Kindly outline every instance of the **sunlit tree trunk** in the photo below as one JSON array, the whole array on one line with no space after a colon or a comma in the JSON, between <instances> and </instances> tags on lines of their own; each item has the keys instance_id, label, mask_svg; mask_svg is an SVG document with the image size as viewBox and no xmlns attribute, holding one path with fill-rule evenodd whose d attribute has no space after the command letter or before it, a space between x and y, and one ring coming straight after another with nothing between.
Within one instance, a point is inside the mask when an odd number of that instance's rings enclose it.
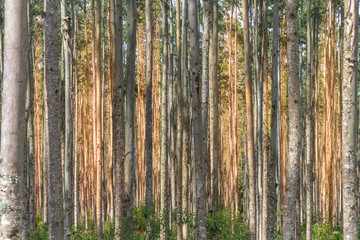
<instances>
[{"instance_id":1,"label":"sunlit tree trunk","mask_svg":"<svg viewBox=\"0 0 360 240\"><path fill-rule=\"evenodd\" d=\"M169 185L168 168L168 152L169 144L167 123L168 119L167 111L168 101L168 92L167 94L168 86L168 25L168 3L164 0L162 0L161 4L162 12L163 48L163 63L161 87L160 93L161 97L160 116L160 215L167 214L169 203L168 204L169 199L168 192ZM164 240L168 238L167 233L168 224L168 220L165 216L164 223L160 227L160 239Z\"/></svg>"},{"instance_id":2,"label":"sunlit tree trunk","mask_svg":"<svg viewBox=\"0 0 360 240\"><path fill-rule=\"evenodd\" d=\"M255 240L256 238L256 205L255 207L256 199L256 193L255 162L254 135L253 123L252 90L251 61L251 51L249 31L249 21L247 8L247 4L246 0L242 0L242 18L243 22L244 42L245 76L245 86L246 108L247 132L247 157L248 161L249 183L249 217L250 239Z\"/></svg>"},{"instance_id":3,"label":"sunlit tree trunk","mask_svg":"<svg viewBox=\"0 0 360 240\"><path fill-rule=\"evenodd\" d=\"M27 2L20 0L6 0L5 5L4 59L3 91L2 100L1 145L0 180L0 186L1 190L0 195L1 214L0 231L0 238L5 240L16 239L21 239L22 229L23 201L23 188L24 182L23 177L25 134L25 109L27 69L27 62L28 58L27 45Z\"/></svg>"},{"instance_id":4,"label":"sunlit tree trunk","mask_svg":"<svg viewBox=\"0 0 360 240\"><path fill-rule=\"evenodd\" d=\"M296 202L298 198L299 180L300 156L301 152L299 146L301 146L301 113L302 109L301 100L301 94L299 74L299 61L298 12L298 0L287 0L286 5L287 38L287 70L288 88L289 120L289 141L289 155L286 168L286 190L284 214L284 227L283 238L287 240L295 239L297 217L299 217L295 212L296 206Z\"/></svg>"},{"instance_id":5,"label":"sunlit tree trunk","mask_svg":"<svg viewBox=\"0 0 360 240\"><path fill-rule=\"evenodd\" d=\"M355 0L344 0L344 36L343 69L342 98L342 190L343 212L343 224L344 238L345 240L358 239L359 235L358 228L359 206L357 201L359 196L358 180L357 173L356 143L357 135L357 125L358 121L357 116L357 86L358 36L359 14L359 1Z\"/></svg>"}]
</instances>

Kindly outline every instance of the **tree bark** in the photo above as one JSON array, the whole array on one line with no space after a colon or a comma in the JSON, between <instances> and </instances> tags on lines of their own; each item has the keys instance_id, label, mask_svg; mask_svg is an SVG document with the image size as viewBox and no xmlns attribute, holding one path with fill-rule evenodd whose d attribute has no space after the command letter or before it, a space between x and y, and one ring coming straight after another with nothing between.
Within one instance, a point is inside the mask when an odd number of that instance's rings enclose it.
<instances>
[{"instance_id":1,"label":"tree bark","mask_svg":"<svg viewBox=\"0 0 360 240\"><path fill-rule=\"evenodd\" d=\"M245 69L245 85L246 107L247 131L247 151L249 179L249 217L250 239L255 240L256 238L256 189L255 166L255 160L254 137L253 121L252 92L252 87L251 64L250 59L251 55L251 51L249 31L249 21L248 17L247 4L246 0L242 0L242 14L244 37L244 47Z\"/></svg>"},{"instance_id":2,"label":"tree bark","mask_svg":"<svg viewBox=\"0 0 360 240\"><path fill-rule=\"evenodd\" d=\"M314 148L314 122L313 115L314 85L312 73L312 45L311 12L311 0L307 0L307 56L306 79L306 103L307 101L306 110L306 125L306 165L306 240L312 240L312 216L313 204L312 206L313 198L313 170Z\"/></svg>"},{"instance_id":3,"label":"tree bark","mask_svg":"<svg viewBox=\"0 0 360 240\"><path fill-rule=\"evenodd\" d=\"M343 211L343 224L344 238L345 240L358 239L359 235L358 228L359 207L357 202L359 194L357 171L356 144L357 134L357 125L358 121L357 116L357 87L358 45L359 5L359 1L355 0L344 0L344 36L343 69L342 98L342 189Z\"/></svg>"},{"instance_id":4,"label":"tree bark","mask_svg":"<svg viewBox=\"0 0 360 240\"><path fill-rule=\"evenodd\" d=\"M136 175L135 128L135 101L136 103L135 94L135 78L136 70L135 66L136 52L136 30L137 26L136 5L136 0L128 0L127 3L128 31L127 54L126 77L126 98L125 113L126 111L125 120L125 163L124 167L125 171L124 179L125 183L124 188L124 212L125 216L129 217L129 229L131 233L133 228L132 224L133 208L136 204Z\"/></svg>"},{"instance_id":5,"label":"tree bark","mask_svg":"<svg viewBox=\"0 0 360 240\"><path fill-rule=\"evenodd\" d=\"M212 8L212 24L210 33L211 33L210 37L209 72L209 108L210 140L210 162L211 186L212 198L211 208L213 211L217 211L219 207L219 165L221 160L220 157L220 144L219 125L220 127L219 118L219 98L218 67L218 0L212 0L212 6L209 7Z\"/></svg>"},{"instance_id":6,"label":"tree bark","mask_svg":"<svg viewBox=\"0 0 360 240\"><path fill-rule=\"evenodd\" d=\"M289 155L286 168L286 190L284 214L284 229L283 238L288 240L295 239L297 217L299 217L294 211L296 208L296 202L298 198L300 158L301 154L299 146L301 146L301 113L302 109L301 102L301 92L299 74L299 61L298 12L298 0L287 0L286 5L287 37L287 49L288 70L287 72L288 86L289 128L290 129L289 133Z\"/></svg>"},{"instance_id":7,"label":"tree bark","mask_svg":"<svg viewBox=\"0 0 360 240\"><path fill-rule=\"evenodd\" d=\"M48 194L47 199L49 231L49 239L64 239L63 187L62 171L61 154L61 138L60 125L61 107L59 83L60 82L59 61L59 41L58 37L60 32L60 25L58 24L59 10L59 1L54 1L46 0L45 37L44 36L45 47L45 76L46 88L45 103L47 119L45 128L47 137L46 139L47 147L45 147L47 154L47 181Z\"/></svg>"},{"instance_id":8,"label":"tree bark","mask_svg":"<svg viewBox=\"0 0 360 240\"><path fill-rule=\"evenodd\" d=\"M5 5L4 59L4 70L3 87L2 104L1 141L0 184L1 188L0 197L0 213L1 217L0 228L0 237L5 240L16 239L21 239L22 229L23 201L23 187L24 183L23 176L24 157L25 135L25 111L27 68L27 38L27 3L21 0L6 0Z\"/></svg>"},{"instance_id":9,"label":"tree bark","mask_svg":"<svg viewBox=\"0 0 360 240\"><path fill-rule=\"evenodd\" d=\"M161 216L164 216L164 222L160 226L160 239L163 240L167 239L168 223L167 212L169 204L168 202L169 200L168 192L169 187L168 166L168 152L169 144L167 123L168 117L167 111L168 101L168 97L167 93L168 87L168 27L168 5L167 1L163 0L161 2L162 13L163 43L163 63L161 89L160 126L160 212Z\"/></svg>"}]
</instances>

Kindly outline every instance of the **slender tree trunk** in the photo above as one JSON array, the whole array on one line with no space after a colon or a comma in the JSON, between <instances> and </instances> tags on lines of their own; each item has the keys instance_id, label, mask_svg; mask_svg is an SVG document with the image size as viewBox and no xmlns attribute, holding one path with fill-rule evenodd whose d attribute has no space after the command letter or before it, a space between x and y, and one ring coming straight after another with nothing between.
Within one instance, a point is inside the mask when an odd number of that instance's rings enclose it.
<instances>
[{"instance_id":1,"label":"slender tree trunk","mask_svg":"<svg viewBox=\"0 0 360 240\"><path fill-rule=\"evenodd\" d=\"M132 232L132 224L133 208L136 204L136 165L135 142L135 101L136 103L135 94L135 76L136 70L135 66L136 48L136 25L137 21L136 12L136 0L127 0L128 24L128 43L126 73L126 103L125 110L126 108L125 123L125 166L124 164L125 172L124 179L125 183L124 188L124 215L130 218L129 227L130 232Z\"/></svg>"},{"instance_id":2,"label":"slender tree trunk","mask_svg":"<svg viewBox=\"0 0 360 240\"><path fill-rule=\"evenodd\" d=\"M356 144L357 134L357 125L358 121L357 116L357 86L358 36L359 14L359 1L353 0L344 0L344 38L343 69L342 98L342 190L343 212L343 222L344 238L345 240L358 239L359 235L358 228L359 207L357 201L359 194L357 171Z\"/></svg>"},{"instance_id":3,"label":"slender tree trunk","mask_svg":"<svg viewBox=\"0 0 360 240\"><path fill-rule=\"evenodd\" d=\"M22 229L23 201L23 188L24 182L23 177L25 134L25 104L26 96L27 62L28 58L27 45L27 4L25 1L17 0L7 0L5 3L4 62L4 70L2 103L1 142L0 183L1 190L0 195L1 214L0 233L0 238L7 240L14 239L21 239Z\"/></svg>"},{"instance_id":4,"label":"slender tree trunk","mask_svg":"<svg viewBox=\"0 0 360 240\"><path fill-rule=\"evenodd\" d=\"M169 204L168 187L169 189L168 179L168 152L169 144L167 123L168 117L167 111L168 99L167 91L168 89L168 30L168 5L167 1L163 0L161 2L163 23L162 21L163 35L163 65L161 87L161 92L160 127L160 214L165 217L164 223L160 225L160 239L163 240L167 239L168 223L167 212Z\"/></svg>"},{"instance_id":5,"label":"slender tree trunk","mask_svg":"<svg viewBox=\"0 0 360 240\"><path fill-rule=\"evenodd\" d=\"M296 202L298 198L299 180L300 156L301 152L299 146L301 146L301 94L299 74L299 54L298 19L298 0L287 0L286 5L287 37L287 52L288 68L287 77L288 81L289 111L289 129L292 129L289 133L289 157L287 161L286 172L286 190L284 214L284 229L283 238L288 240L295 239L297 217L299 217L294 211L296 208Z\"/></svg>"},{"instance_id":6,"label":"slender tree trunk","mask_svg":"<svg viewBox=\"0 0 360 240\"><path fill-rule=\"evenodd\" d=\"M276 219L275 212L277 203L276 194L276 166L279 159L279 142L278 140L280 137L278 129L280 116L279 112L280 92L279 59L279 0L274 0L273 17L273 35L272 58L272 89L271 112L271 120L270 153L268 161L264 161L264 178L264 191L263 214L263 220L262 231L263 239L274 239L274 227Z\"/></svg>"},{"instance_id":7,"label":"slender tree trunk","mask_svg":"<svg viewBox=\"0 0 360 240\"><path fill-rule=\"evenodd\" d=\"M188 0L183 0L183 5L182 14L183 18L182 25L182 50L181 54L182 60L182 80L181 84L182 94L182 98L183 102L181 106L182 126L183 133L182 150L182 157L181 161L182 167L182 183L183 187L182 192L182 208L183 212L189 211L189 201L188 203L189 195L189 183L190 149L190 133L189 112L190 108L189 108L188 85L188 71L187 73L188 65L187 52L187 47L188 33L187 35L188 27L187 23L188 19ZM188 237L189 228L188 224L183 224L182 229L183 235L183 239Z\"/></svg>"},{"instance_id":8,"label":"slender tree trunk","mask_svg":"<svg viewBox=\"0 0 360 240\"><path fill-rule=\"evenodd\" d=\"M70 19L67 12L67 8L65 0L61 0L61 26L62 40L64 60L64 67L65 89L65 150L64 173L64 188L65 192L64 196L65 206L64 204L65 214L64 222L65 232L65 239L70 239L71 236L73 212L72 194L72 149L72 137L73 135L72 128L71 87L72 89L71 68L71 58L70 37L71 39Z\"/></svg>"},{"instance_id":9,"label":"slender tree trunk","mask_svg":"<svg viewBox=\"0 0 360 240\"><path fill-rule=\"evenodd\" d=\"M152 14L152 0L146 0L145 4L146 26L146 79L147 83L146 88L146 108L145 147L145 153L146 175L146 183L145 198L147 207L153 207L153 144L153 110L152 106L153 82L153 47Z\"/></svg>"},{"instance_id":10,"label":"slender tree trunk","mask_svg":"<svg viewBox=\"0 0 360 240\"><path fill-rule=\"evenodd\" d=\"M211 210L217 211L219 207L219 177L220 151L219 118L219 97L218 68L218 0L211 0L212 4L210 6L212 13L212 24L210 32L210 41L209 72L210 70L209 79L209 106L210 140L210 168L211 182L212 188L211 186L212 197Z\"/></svg>"},{"instance_id":11,"label":"slender tree trunk","mask_svg":"<svg viewBox=\"0 0 360 240\"><path fill-rule=\"evenodd\" d=\"M58 171L62 169L61 156L61 143L60 120L61 111L60 100L60 93L59 84L60 80L59 63L59 43L58 38L60 31L58 22L59 12L59 1L51 1L47 0L46 2L45 35L44 39L45 45L45 74L46 90L45 101L47 119L45 128L47 137L46 140L48 146L46 150L48 158L47 159L47 186L48 196L47 201L48 209L49 239L64 239L63 187L62 180L62 171Z\"/></svg>"},{"instance_id":12,"label":"slender tree trunk","mask_svg":"<svg viewBox=\"0 0 360 240\"><path fill-rule=\"evenodd\" d=\"M306 110L306 125L306 165L306 240L312 240L312 212L313 208L312 204L313 200L313 172L314 146L314 132L313 105L313 99L314 85L312 73L312 47L311 12L311 0L307 0L307 56L306 79L306 103L307 101Z\"/></svg>"},{"instance_id":13,"label":"slender tree trunk","mask_svg":"<svg viewBox=\"0 0 360 240\"><path fill-rule=\"evenodd\" d=\"M113 133L113 149L115 169L114 187L115 199L115 230L119 232L122 218L125 217L124 186L125 143L125 139L124 135L125 131L125 120L124 101L125 94L123 74L123 57L122 48L123 44L122 31L122 0L113 0L111 3L113 7L112 14L113 23L112 28L112 51L113 77L112 107L113 111L112 115ZM119 240L121 236L117 235L115 239Z\"/></svg>"},{"instance_id":14,"label":"slender tree trunk","mask_svg":"<svg viewBox=\"0 0 360 240\"><path fill-rule=\"evenodd\" d=\"M182 83L181 50L181 31L180 8L180 0L176 0L176 96L177 100L176 105L176 123L177 127L176 136L176 178L177 184L176 188L177 194L176 198L177 204L177 208L180 213L180 219L183 215L182 200L183 185L182 180L183 173L182 164L182 155L183 129L181 112L181 108L184 103L182 96ZM182 240L182 228L181 224L178 224L177 229L177 239Z\"/></svg>"},{"instance_id":15,"label":"slender tree trunk","mask_svg":"<svg viewBox=\"0 0 360 240\"><path fill-rule=\"evenodd\" d=\"M251 66L250 59L251 55L251 51L249 31L249 21L248 17L247 4L246 0L242 0L242 17L243 21L244 41L244 47L245 69L245 88L246 102L247 136L247 149L249 180L249 215L250 239L255 240L256 236L256 189L255 166L255 160L254 137L253 121L252 92L252 85Z\"/></svg>"}]
</instances>

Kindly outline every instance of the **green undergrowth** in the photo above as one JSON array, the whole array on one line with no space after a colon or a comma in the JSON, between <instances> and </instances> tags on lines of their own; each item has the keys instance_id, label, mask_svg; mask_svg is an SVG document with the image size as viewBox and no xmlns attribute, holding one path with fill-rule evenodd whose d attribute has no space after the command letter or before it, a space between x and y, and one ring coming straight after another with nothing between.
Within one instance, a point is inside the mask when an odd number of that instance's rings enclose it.
<instances>
[{"instance_id":1,"label":"green undergrowth","mask_svg":"<svg viewBox=\"0 0 360 240\"><path fill-rule=\"evenodd\" d=\"M194 213L184 212L177 210L173 210L160 215L154 210L143 205L134 209L133 220L133 228L129 227L130 219L126 218L122 219L121 229L115 229L114 221L106 221L103 227L104 228L100 235L102 240L111 240L115 239L116 233L120 235L122 239L131 240L160 239L160 229L161 225L168 225L167 232L167 239L172 240L177 239L177 229L184 224L189 225L189 236L187 240L192 240L196 229L196 218ZM243 217L238 213L231 212L230 210L220 210L220 211L208 213L207 220L208 239L230 240L235 239L249 239L249 229L246 222L243 221ZM71 240L98 240L100 239L95 232L95 226L92 214L88 214L87 225L84 220L85 216L77 222L77 227L73 226ZM36 228L35 232L28 232L29 240L48 240L48 225L37 215Z\"/></svg>"}]
</instances>

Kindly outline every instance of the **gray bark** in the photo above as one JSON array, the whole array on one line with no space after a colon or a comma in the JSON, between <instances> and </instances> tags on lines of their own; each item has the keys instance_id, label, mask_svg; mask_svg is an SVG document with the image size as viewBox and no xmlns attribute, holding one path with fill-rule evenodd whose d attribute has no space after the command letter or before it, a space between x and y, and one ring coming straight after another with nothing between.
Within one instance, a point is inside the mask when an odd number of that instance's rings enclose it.
<instances>
[{"instance_id":1,"label":"gray bark","mask_svg":"<svg viewBox=\"0 0 360 240\"><path fill-rule=\"evenodd\" d=\"M181 84L182 96L182 102L181 109L183 137L182 146L182 157L181 161L182 167L182 183L183 187L182 192L182 210L185 212L189 210L189 201L188 203L190 187L189 186L189 177L190 155L190 143L191 145L190 136L189 111L188 83L187 64L188 66L187 53L187 42L188 36L187 32L188 6L188 0L183 0L183 5L182 14L183 18L182 25L182 49L181 53L182 61L182 80ZM183 239L188 237L189 228L188 224L184 224L182 227Z\"/></svg>"},{"instance_id":2,"label":"gray bark","mask_svg":"<svg viewBox=\"0 0 360 240\"><path fill-rule=\"evenodd\" d=\"M286 5L287 37L287 63L288 67L287 72L288 89L289 129L290 129L288 138L289 140L289 155L286 168L286 191L284 213L284 228L283 238L287 240L295 239L296 231L296 224L299 217L295 212L296 206L296 202L298 198L299 188L299 174L301 151L301 131L301 113L302 109L301 102L301 92L299 74L299 52L298 9L298 0L287 0Z\"/></svg>"},{"instance_id":3,"label":"gray bark","mask_svg":"<svg viewBox=\"0 0 360 240\"><path fill-rule=\"evenodd\" d=\"M219 204L219 175L220 153L220 132L219 125L220 127L219 118L219 98L218 67L218 0L212 0L212 17L211 22L212 26L210 33L210 42L209 65L209 121L210 127L209 131L210 150L210 166L211 188L212 198L211 209L214 211L218 210Z\"/></svg>"},{"instance_id":4,"label":"gray bark","mask_svg":"<svg viewBox=\"0 0 360 240\"><path fill-rule=\"evenodd\" d=\"M0 198L0 238L5 240L16 239L21 239L22 229L23 201L23 188L24 182L23 173L24 157L25 135L25 106L27 70L27 33L27 2L20 0L6 0L5 5L4 64L3 92L1 134L0 189L1 187Z\"/></svg>"},{"instance_id":5,"label":"gray bark","mask_svg":"<svg viewBox=\"0 0 360 240\"><path fill-rule=\"evenodd\" d=\"M344 240L358 239L359 235L358 228L359 206L357 201L359 196L358 180L357 173L356 143L357 137L357 126L358 122L357 115L357 87L358 45L359 5L359 1L355 0L344 0L344 35L343 68L342 97L342 184L343 218Z\"/></svg>"},{"instance_id":6,"label":"gray bark","mask_svg":"<svg viewBox=\"0 0 360 240\"><path fill-rule=\"evenodd\" d=\"M256 193L255 158L254 139L253 118L252 95L252 85L251 66L250 57L251 51L249 31L249 21L248 17L247 4L246 0L242 0L242 17L243 21L244 43L245 72L245 85L246 105L247 139L247 152L249 179L249 188L248 192L249 200L249 217L250 239L255 240L256 238Z\"/></svg>"},{"instance_id":7,"label":"gray bark","mask_svg":"<svg viewBox=\"0 0 360 240\"><path fill-rule=\"evenodd\" d=\"M168 97L167 93L168 87L168 63L169 65L168 58L168 17L168 4L166 0L161 1L162 14L163 22L162 20L163 40L163 63L161 88L160 93L161 97L160 116L160 212L161 216L164 216L163 222L160 226L160 239L163 240L167 239L168 218L167 217L168 212L167 212L169 204L168 187L169 189L168 164L168 154L169 144L167 123L168 117L167 111L168 101Z\"/></svg>"},{"instance_id":8,"label":"gray bark","mask_svg":"<svg viewBox=\"0 0 360 240\"><path fill-rule=\"evenodd\" d=\"M113 149L115 169L114 187L115 221L115 229L119 232L121 223L121 218L124 217L124 174L125 152L125 140L124 136L125 130L124 105L125 95L124 90L123 67L123 57L122 48L123 44L122 31L122 0L112 0L111 3L112 9L111 13L112 25L112 40L111 44L113 52L112 56L113 72L113 88L112 107L113 111L112 114L113 122L112 120L113 128ZM116 235L116 239L119 240L120 236Z\"/></svg>"},{"instance_id":9,"label":"gray bark","mask_svg":"<svg viewBox=\"0 0 360 240\"><path fill-rule=\"evenodd\" d=\"M65 227L65 239L70 239L72 227L73 219L72 186L72 134L71 91L72 86L71 71L71 64L70 31L70 19L67 13L67 8L65 0L61 0L61 22L62 42L62 46L64 58L64 67L65 95L65 145L64 178L64 195L65 205L64 203L65 215L64 221Z\"/></svg>"},{"instance_id":10,"label":"gray bark","mask_svg":"<svg viewBox=\"0 0 360 240\"><path fill-rule=\"evenodd\" d=\"M125 172L124 179L125 183L124 188L124 215L130 218L130 232L132 232L132 225L133 207L135 206L136 196L136 164L135 141L135 113L136 115L135 105L136 101L135 96L135 79L136 69L135 65L136 53L136 30L137 26L136 7L136 0L127 0L128 34L128 40L127 44L128 48L127 53L126 78L126 83L125 124L125 166L124 164Z\"/></svg>"},{"instance_id":11,"label":"gray bark","mask_svg":"<svg viewBox=\"0 0 360 240\"><path fill-rule=\"evenodd\" d=\"M314 143L314 131L315 133L313 115L314 83L312 77L312 54L311 23L311 0L307 0L307 47L306 88L306 120L305 118L306 124L306 163L306 221L306 240L312 240L312 207L313 175Z\"/></svg>"},{"instance_id":12,"label":"gray bark","mask_svg":"<svg viewBox=\"0 0 360 240\"><path fill-rule=\"evenodd\" d=\"M152 79L153 71L153 53L152 14L152 0L146 0L145 3L146 30L146 79L147 83L146 90L146 110L145 148L145 153L146 175L146 182L145 199L148 207L152 207L153 201L153 147L152 143L153 137L153 110L152 105L153 77Z\"/></svg>"},{"instance_id":13,"label":"gray bark","mask_svg":"<svg viewBox=\"0 0 360 240\"><path fill-rule=\"evenodd\" d=\"M47 140L48 149L47 176L47 182L48 194L47 199L49 231L49 239L54 239L59 240L64 238L63 188L62 178L61 149L61 136L60 127L61 107L59 83L60 82L59 59L59 52L60 48L59 43L60 24L58 23L59 13L59 1L53 1L47 0L45 7L46 16L45 21L45 34L44 38L45 46L45 73L46 91L45 104L47 109L46 114L47 114L46 129L48 137Z\"/></svg>"},{"instance_id":14,"label":"gray bark","mask_svg":"<svg viewBox=\"0 0 360 240\"><path fill-rule=\"evenodd\" d=\"M206 206L207 201L206 188L206 164L203 153L203 147L204 127L202 121L202 113L201 108L202 104L201 95L201 72L200 53L198 21L198 6L196 0L189 0L189 17L190 39L190 80L192 83L192 110L193 130L194 150L195 172L196 200L197 238L198 240L207 239L206 224L206 215L207 211Z\"/></svg>"}]
</instances>

